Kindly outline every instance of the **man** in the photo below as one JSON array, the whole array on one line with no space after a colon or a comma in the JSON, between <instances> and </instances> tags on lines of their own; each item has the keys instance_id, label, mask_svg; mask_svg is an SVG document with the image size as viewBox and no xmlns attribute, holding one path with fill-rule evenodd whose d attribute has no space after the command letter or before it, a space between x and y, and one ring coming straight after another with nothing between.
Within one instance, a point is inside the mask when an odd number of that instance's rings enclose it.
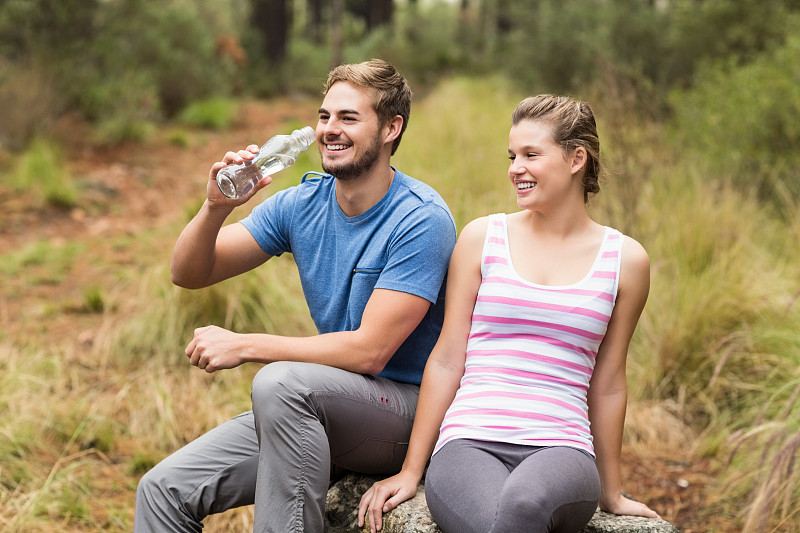
<instances>
[{"instance_id":1,"label":"man","mask_svg":"<svg viewBox=\"0 0 800 533\"><path fill-rule=\"evenodd\" d=\"M244 221L222 227L227 215L272 180L266 176L242 200L231 200L220 194L214 176L225 165L251 159L258 146L230 153L211 167L206 202L178 239L171 264L173 282L183 287L200 289L257 267L275 255L290 251L297 265L307 303L319 335L303 338L264 334L239 334L212 326L197 329L185 351L192 364L210 373L246 362L266 363L252 382L252 409L203 435L163 461L143 477L138 487L134 531L139 532L201 531L204 516L255 502L255 532L322 532L326 496L332 468L376 474L398 472L404 458L413 419L423 367L440 331L443 312L443 281L457 232L447 205L433 189L389 166L409 119L411 92L405 80L387 63L377 60L337 67L330 72L315 134L326 175L317 175L262 202Z\"/></svg>"}]
</instances>

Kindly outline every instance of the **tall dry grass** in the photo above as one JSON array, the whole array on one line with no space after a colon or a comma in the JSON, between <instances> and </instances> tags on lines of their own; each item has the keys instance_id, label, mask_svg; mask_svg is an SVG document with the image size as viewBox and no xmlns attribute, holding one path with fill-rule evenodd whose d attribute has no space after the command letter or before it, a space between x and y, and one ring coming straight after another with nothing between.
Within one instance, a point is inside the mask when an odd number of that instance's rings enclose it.
<instances>
[{"instance_id":1,"label":"tall dry grass","mask_svg":"<svg viewBox=\"0 0 800 533\"><path fill-rule=\"evenodd\" d=\"M800 526L796 503L800 489L795 463L798 454L797 433L800 426L796 403L800 370L800 336L796 326L800 321L800 262L797 206L772 205L758 200L756 187L743 187L744 177L722 173L714 162L671 145L659 124L636 124L635 117L627 116L627 124L617 124L610 140L610 166L619 170L596 205L608 220L629 220L627 232L645 245L653 261L651 294L630 349L629 372L635 407L656 399L658 406L670 405L670 412L649 419L651 425L671 427L675 412L693 437L684 443L689 454L715 459L717 483L709 493L707 516L722 511L733 518L732 532L796 531ZM632 432L638 433L635 419L628 419ZM656 448L663 435L647 444ZM670 448L676 444L673 439L664 441ZM627 188L637 191L632 198Z\"/></svg>"}]
</instances>

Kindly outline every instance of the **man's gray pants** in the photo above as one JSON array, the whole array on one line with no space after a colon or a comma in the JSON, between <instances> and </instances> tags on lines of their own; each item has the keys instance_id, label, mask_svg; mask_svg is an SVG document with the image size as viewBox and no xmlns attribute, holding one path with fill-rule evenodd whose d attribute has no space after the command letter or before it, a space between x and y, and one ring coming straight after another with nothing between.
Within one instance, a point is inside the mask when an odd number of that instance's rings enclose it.
<instances>
[{"instance_id":1,"label":"man's gray pants","mask_svg":"<svg viewBox=\"0 0 800 533\"><path fill-rule=\"evenodd\" d=\"M191 442L161 462L142 478L137 489L134 533L199 532L206 516L240 506L255 504L254 532L322 532L326 497L332 468L382 475L399 472L406 453L418 396L418 387L382 378L357 374L326 366L306 363L276 362L263 367L253 380L251 395L253 410L235 417Z\"/></svg>"}]
</instances>

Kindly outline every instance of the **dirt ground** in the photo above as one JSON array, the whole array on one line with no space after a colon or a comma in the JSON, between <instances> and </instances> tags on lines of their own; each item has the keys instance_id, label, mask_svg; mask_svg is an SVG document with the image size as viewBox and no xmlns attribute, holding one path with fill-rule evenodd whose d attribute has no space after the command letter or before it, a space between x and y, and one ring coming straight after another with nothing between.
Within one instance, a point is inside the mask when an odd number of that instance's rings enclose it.
<instances>
[{"instance_id":1,"label":"dirt ground","mask_svg":"<svg viewBox=\"0 0 800 533\"><path fill-rule=\"evenodd\" d=\"M35 241L44 240L54 243L83 242L87 250L70 274L57 282L25 287L23 298L8 300L0 304L0 324L7 338L32 334L29 328L34 310L48 302L77 301L89 283L114 285L113 271L99 265L140 260L126 256L126 251L106 245L115 238L173 226L187 215L187 205L199 201L210 164L220 159L226 150L264 141L286 120L298 120L313 126L316 122L316 99L286 98L269 104L252 102L243 105L236 126L228 132L189 131L187 149L169 143L169 130L159 132L151 142L100 149L87 143L88 131L85 126L66 118L54 131L65 148L67 170L81 183L83 193L76 208L64 209L32 205L30 199L0 188L0 254L18 250ZM687 457L686 449L648 454L626 450L623 465L626 491L638 499L646 502L685 533L731 531L724 517L705 512L712 476L710 463ZM63 341L66 331L91 332L102 318L99 314L65 312L52 316L47 327L35 330L35 334ZM167 258L174 240L166 239L157 252ZM96 254L108 254L101 261Z\"/></svg>"}]
</instances>

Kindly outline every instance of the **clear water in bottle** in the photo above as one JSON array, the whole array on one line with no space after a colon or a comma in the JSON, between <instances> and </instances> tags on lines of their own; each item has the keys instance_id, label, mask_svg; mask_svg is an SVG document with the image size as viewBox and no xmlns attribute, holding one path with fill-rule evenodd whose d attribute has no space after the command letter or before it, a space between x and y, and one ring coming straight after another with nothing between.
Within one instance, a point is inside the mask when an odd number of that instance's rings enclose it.
<instances>
[{"instance_id":1,"label":"clear water in bottle","mask_svg":"<svg viewBox=\"0 0 800 533\"><path fill-rule=\"evenodd\" d=\"M295 158L283 155L274 155L263 159L256 164L252 161L247 161L242 164L230 165L220 170L217 176L217 182L221 191L229 198L240 198L244 196L265 176L281 171L295 162Z\"/></svg>"},{"instance_id":2,"label":"clear water in bottle","mask_svg":"<svg viewBox=\"0 0 800 533\"><path fill-rule=\"evenodd\" d=\"M313 128L307 126L298 130L293 131L291 135L277 135L265 143L253 159L240 164L226 166L218 172L216 180L219 188L223 194L230 198L236 199L245 196L255 185L263 177L280 171L295 163L300 152L306 150L315 140L315 133Z\"/></svg>"}]
</instances>

